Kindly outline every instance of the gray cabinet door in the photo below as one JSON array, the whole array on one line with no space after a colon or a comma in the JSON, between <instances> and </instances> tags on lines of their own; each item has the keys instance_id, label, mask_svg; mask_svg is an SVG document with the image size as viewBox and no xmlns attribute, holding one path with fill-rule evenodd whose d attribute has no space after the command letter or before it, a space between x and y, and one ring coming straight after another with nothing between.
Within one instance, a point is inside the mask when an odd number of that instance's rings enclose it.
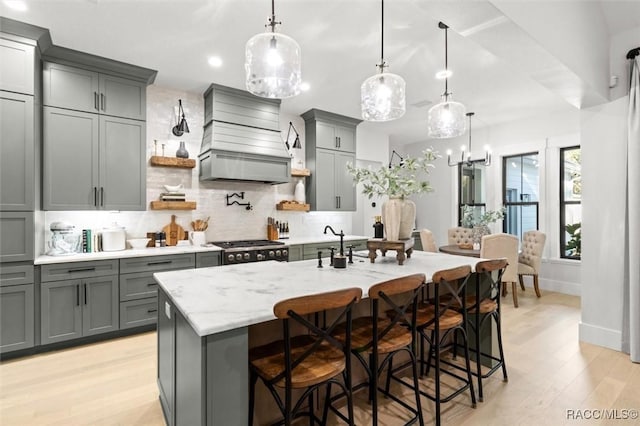
<instances>
[{"instance_id":1,"label":"gray cabinet door","mask_svg":"<svg viewBox=\"0 0 640 426\"><path fill-rule=\"evenodd\" d=\"M0 210L23 211L33 211L35 201L34 190L35 186L34 177L34 166L35 162L34 149L34 109L33 96L0 91Z\"/></svg>"},{"instance_id":2,"label":"gray cabinet door","mask_svg":"<svg viewBox=\"0 0 640 426\"><path fill-rule=\"evenodd\" d=\"M56 63L46 62L43 65L43 104L47 106L51 106L95 113L99 112L99 74L95 72Z\"/></svg>"},{"instance_id":3,"label":"gray cabinet door","mask_svg":"<svg viewBox=\"0 0 640 426\"><path fill-rule=\"evenodd\" d=\"M34 259L34 212L0 212L0 262L8 262L29 261Z\"/></svg>"},{"instance_id":4,"label":"gray cabinet door","mask_svg":"<svg viewBox=\"0 0 640 426\"><path fill-rule=\"evenodd\" d=\"M82 336L81 280L66 281L42 283L41 288L41 344L46 344L78 338Z\"/></svg>"},{"instance_id":5,"label":"gray cabinet door","mask_svg":"<svg viewBox=\"0 0 640 426\"><path fill-rule=\"evenodd\" d=\"M320 148L331 149L338 149L338 141L336 135L336 130L334 125L327 123L316 121L315 123L315 127L316 147Z\"/></svg>"},{"instance_id":6,"label":"gray cabinet door","mask_svg":"<svg viewBox=\"0 0 640 426\"><path fill-rule=\"evenodd\" d=\"M108 115L134 119L139 120L145 120L146 114L146 83L139 82L123 78L102 74L100 76L100 113Z\"/></svg>"},{"instance_id":7,"label":"gray cabinet door","mask_svg":"<svg viewBox=\"0 0 640 426\"><path fill-rule=\"evenodd\" d=\"M99 198L98 167L99 155L98 148L99 126L99 115L55 108L44 107L43 136L44 140L43 153L43 204L44 210L92 210L97 208Z\"/></svg>"},{"instance_id":8,"label":"gray cabinet door","mask_svg":"<svg viewBox=\"0 0 640 426\"><path fill-rule=\"evenodd\" d=\"M220 266L222 263L221 252L208 252L204 253L196 253L195 263L195 267L198 268Z\"/></svg>"},{"instance_id":9,"label":"gray cabinet door","mask_svg":"<svg viewBox=\"0 0 640 426\"><path fill-rule=\"evenodd\" d=\"M347 152L355 153L356 145L356 135L355 128L351 128L342 126L336 126L336 135L338 139L338 148L340 151Z\"/></svg>"},{"instance_id":10,"label":"gray cabinet door","mask_svg":"<svg viewBox=\"0 0 640 426\"><path fill-rule=\"evenodd\" d=\"M119 328L119 309L118 286L118 276L108 276L91 278L82 280L82 293L81 297L82 311L82 332L83 336L98 334L118 330Z\"/></svg>"},{"instance_id":11,"label":"gray cabinet door","mask_svg":"<svg viewBox=\"0 0 640 426\"><path fill-rule=\"evenodd\" d=\"M301 245L291 245L293 246L289 246L289 262L298 261L303 260L303 246Z\"/></svg>"},{"instance_id":12,"label":"gray cabinet door","mask_svg":"<svg viewBox=\"0 0 640 426\"><path fill-rule=\"evenodd\" d=\"M316 169L312 174L312 182L313 187L311 193L312 196L310 201L313 209L321 211L332 211L337 209L338 202L336 197L335 188L336 175L335 174L335 152L328 150L316 149ZM313 195L315 189L315 198Z\"/></svg>"},{"instance_id":13,"label":"gray cabinet door","mask_svg":"<svg viewBox=\"0 0 640 426\"><path fill-rule=\"evenodd\" d=\"M142 326L157 323L157 308L158 306L157 297L143 299L133 300L120 303L120 329L124 329Z\"/></svg>"},{"instance_id":14,"label":"gray cabinet door","mask_svg":"<svg viewBox=\"0 0 640 426\"><path fill-rule=\"evenodd\" d=\"M16 42L11 40L0 38L0 90L5 90L20 93L34 95L34 67L35 61L34 50L34 46Z\"/></svg>"},{"instance_id":15,"label":"gray cabinet door","mask_svg":"<svg viewBox=\"0 0 640 426\"><path fill-rule=\"evenodd\" d=\"M347 172L347 163L355 164L355 154L351 153L346 153L336 152L335 157L335 166L334 170L335 176L335 190L338 201L337 208L338 211L356 211L356 192L352 176Z\"/></svg>"},{"instance_id":16,"label":"gray cabinet door","mask_svg":"<svg viewBox=\"0 0 640 426\"><path fill-rule=\"evenodd\" d=\"M34 284L28 284L26 285L20 285L4 287L0 287L0 353L33 347L34 343Z\"/></svg>"},{"instance_id":17,"label":"gray cabinet door","mask_svg":"<svg viewBox=\"0 0 640 426\"><path fill-rule=\"evenodd\" d=\"M161 289L158 293L158 320L157 324L158 352L158 364L157 368L158 378L159 397L168 426L175 425L175 333L175 318L173 306L164 292Z\"/></svg>"},{"instance_id":18,"label":"gray cabinet door","mask_svg":"<svg viewBox=\"0 0 640 426\"><path fill-rule=\"evenodd\" d=\"M100 116L99 163L99 195L98 203L100 208L112 210L146 210L146 163L145 159L146 151L145 138L146 123L128 119L105 116Z\"/></svg>"}]
</instances>

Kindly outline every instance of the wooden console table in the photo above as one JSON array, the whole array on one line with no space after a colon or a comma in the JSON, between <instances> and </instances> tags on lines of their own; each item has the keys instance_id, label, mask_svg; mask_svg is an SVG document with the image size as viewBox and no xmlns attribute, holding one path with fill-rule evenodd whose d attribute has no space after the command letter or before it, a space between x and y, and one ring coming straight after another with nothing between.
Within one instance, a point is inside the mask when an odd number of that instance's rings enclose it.
<instances>
[{"instance_id":1,"label":"wooden console table","mask_svg":"<svg viewBox=\"0 0 640 426\"><path fill-rule=\"evenodd\" d=\"M415 242L414 238L410 238L406 240L394 241L387 241L386 239L375 238L367 240L367 247L369 250L369 256L371 263L374 263L377 256L377 250L381 251L383 258L388 250L393 250L397 252L397 256L396 257L399 265L403 265L405 258L410 258Z\"/></svg>"}]
</instances>

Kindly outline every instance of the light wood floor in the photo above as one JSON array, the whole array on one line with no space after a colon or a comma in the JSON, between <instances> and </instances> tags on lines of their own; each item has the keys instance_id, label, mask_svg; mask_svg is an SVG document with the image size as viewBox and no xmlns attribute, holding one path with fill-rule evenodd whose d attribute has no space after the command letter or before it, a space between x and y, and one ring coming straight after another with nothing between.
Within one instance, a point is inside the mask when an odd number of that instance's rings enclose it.
<instances>
[{"instance_id":1,"label":"light wood floor","mask_svg":"<svg viewBox=\"0 0 640 426\"><path fill-rule=\"evenodd\" d=\"M592 421L567 419L567 410L616 408L640 410L640 364L631 363L627 355L578 341L578 324L580 317L580 302L578 297L546 292L541 299L536 299L531 288L525 292L519 292L520 307L514 310L510 294L503 301L503 332L509 377L509 383L502 382L500 371L484 382L485 400L472 410L468 396L461 396L451 403L443 404L443 423L451 425L562 425L591 424L640 425L640 420L626 420ZM135 336L3 362L0 366L0 426L28 425L164 425L156 384L156 336L154 331ZM404 414L393 404L384 400L380 425L399 425ZM357 397L357 424L368 424L367 404L362 391ZM433 403L422 398L426 424L432 424Z\"/></svg>"}]
</instances>

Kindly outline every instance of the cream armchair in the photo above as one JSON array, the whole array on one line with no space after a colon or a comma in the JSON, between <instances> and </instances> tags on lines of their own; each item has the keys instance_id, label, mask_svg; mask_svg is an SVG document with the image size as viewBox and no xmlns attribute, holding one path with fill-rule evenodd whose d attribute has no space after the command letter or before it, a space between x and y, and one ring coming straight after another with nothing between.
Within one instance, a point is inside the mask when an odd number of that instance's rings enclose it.
<instances>
[{"instance_id":1,"label":"cream armchair","mask_svg":"<svg viewBox=\"0 0 640 426\"><path fill-rule=\"evenodd\" d=\"M469 244L473 244L473 228L456 227L454 228L448 228L448 245Z\"/></svg>"},{"instance_id":2,"label":"cream armchair","mask_svg":"<svg viewBox=\"0 0 640 426\"><path fill-rule=\"evenodd\" d=\"M420 229L420 237L422 245L423 251L432 252L438 252L435 241L433 234L430 230L426 229Z\"/></svg>"},{"instance_id":3,"label":"cream armchair","mask_svg":"<svg viewBox=\"0 0 640 426\"><path fill-rule=\"evenodd\" d=\"M502 276L503 292L504 296L506 288L505 286L508 282L512 284L512 289L514 306L518 308L517 291L516 283L518 275L518 248L519 242L517 237L513 235L504 233L484 235L481 240L480 257L486 259L506 258L508 264Z\"/></svg>"},{"instance_id":4,"label":"cream armchair","mask_svg":"<svg viewBox=\"0 0 640 426\"><path fill-rule=\"evenodd\" d=\"M518 259L518 275L520 286L524 291L524 283L523 276L528 275L532 276L534 289L537 297L541 297L538 281L538 276L540 269L543 249L546 241L546 237L545 233L535 230L524 232L523 236L521 252Z\"/></svg>"}]
</instances>

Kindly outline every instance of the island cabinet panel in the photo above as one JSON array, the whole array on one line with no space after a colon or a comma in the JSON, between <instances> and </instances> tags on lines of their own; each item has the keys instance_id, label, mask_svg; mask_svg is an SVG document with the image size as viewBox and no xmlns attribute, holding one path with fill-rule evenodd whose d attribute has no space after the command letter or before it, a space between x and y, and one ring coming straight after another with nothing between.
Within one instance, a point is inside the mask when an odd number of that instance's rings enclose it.
<instances>
[{"instance_id":1,"label":"island cabinet panel","mask_svg":"<svg viewBox=\"0 0 640 426\"><path fill-rule=\"evenodd\" d=\"M34 131L35 127L34 116L34 103L33 96L0 91L0 210L23 211L33 211L35 202L34 192L35 188L35 144Z\"/></svg>"},{"instance_id":2,"label":"island cabinet panel","mask_svg":"<svg viewBox=\"0 0 640 426\"><path fill-rule=\"evenodd\" d=\"M29 348L34 346L34 283L29 284L8 286L0 287L0 353L4 353L16 350Z\"/></svg>"},{"instance_id":3,"label":"island cabinet panel","mask_svg":"<svg viewBox=\"0 0 640 426\"><path fill-rule=\"evenodd\" d=\"M157 371L157 380L159 391L159 397L165 420L168 426L175 425L175 358L175 310L172 305L167 296L163 291L159 291L157 300L158 306L157 333L158 360Z\"/></svg>"}]
</instances>

